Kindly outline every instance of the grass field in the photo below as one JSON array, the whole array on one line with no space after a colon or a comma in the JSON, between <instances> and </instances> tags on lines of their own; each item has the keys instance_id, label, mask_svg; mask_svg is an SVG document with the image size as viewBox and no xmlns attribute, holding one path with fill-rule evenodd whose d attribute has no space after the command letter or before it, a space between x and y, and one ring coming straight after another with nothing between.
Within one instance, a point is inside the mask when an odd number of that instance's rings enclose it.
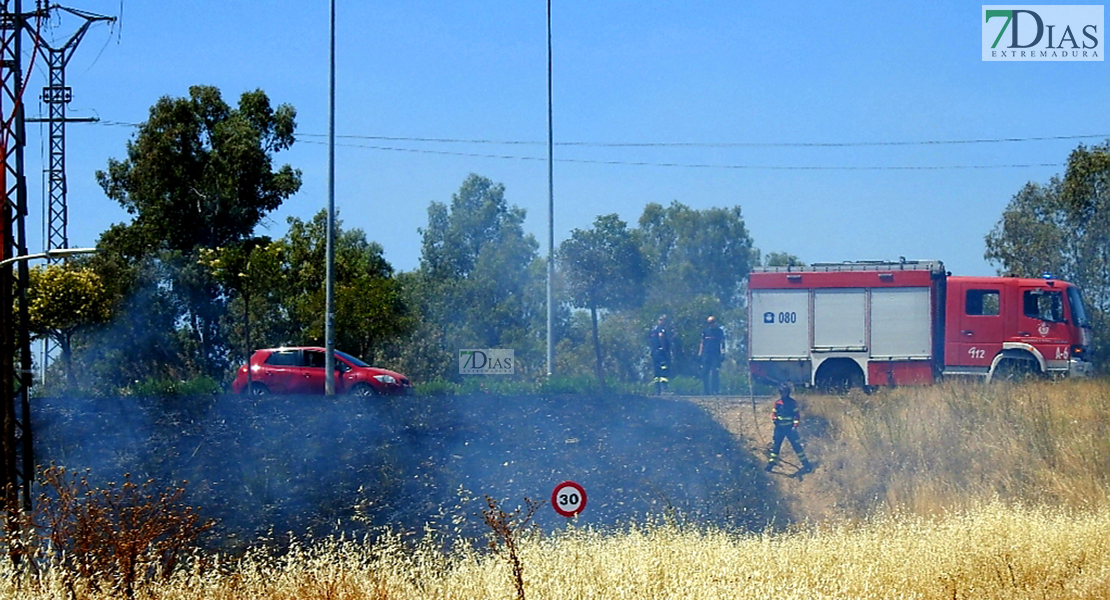
<instances>
[{"instance_id":1,"label":"grass field","mask_svg":"<svg viewBox=\"0 0 1110 600\"><path fill-rule=\"evenodd\" d=\"M910 515L891 515L854 523L815 525L774 533L741 535L664 525L636 527L618 533L571 529L521 540L527 598L561 600L583 598L990 598L1110 598L1110 514L989 504L961 512L927 518ZM296 549L281 558L250 554L229 571L197 570L139 588L138 597L172 599L427 599L512 598L516 594L507 562L496 554L466 550L445 553L430 545L412 548L392 537L373 544L332 542ZM70 598L63 576L54 571L36 586L14 586L11 577L3 577L3 598ZM112 593L95 594L77 585L75 598L113 597Z\"/></svg>"},{"instance_id":2,"label":"grass field","mask_svg":"<svg viewBox=\"0 0 1110 600\"><path fill-rule=\"evenodd\" d=\"M814 516L810 521L774 525L759 533L726 531L678 520L601 531L580 527L521 535L519 551L526 598L1110 598L1110 384L1072 381L1016 386L944 385L845 396L803 396L805 437L819 470L803 480L779 478L784 498L799 504L793 514ZM173 599L510 598L519 595L506 556L465 543L444 551L441 541L388 535L371 542L331 541L293 548L279 557L257 551L217 568L211 558L136 588L136 597ZM111 581L80 579L62 569L48 569L36 578L14 574L0 561L0 597L26 599L115 597ZM756 422L760 412L739 406L731 417ZM715 411L721 420L729 419L728 408ZM748 440L753 453L759 450L758 440Z\"/></svg>"},{"instance_id":3,"label":"grass field","mask_svg":"<svg viewBox=\"0 0 1110 600\"><path fill-rule=\"evenodd\" d=\"M828 493L839 500L840 513L858 517L881 508L927 515L996 499L1036 506L1066 506L1078 509L1110 507L1110 384L1096 381L1069 381L990 386L947 383L939 386L882 391L869 396L857 393L844 397L815 397L808 402L809 417L817 421L811 448L824 464L824 485Z\"/></svg>"}]
</instances>

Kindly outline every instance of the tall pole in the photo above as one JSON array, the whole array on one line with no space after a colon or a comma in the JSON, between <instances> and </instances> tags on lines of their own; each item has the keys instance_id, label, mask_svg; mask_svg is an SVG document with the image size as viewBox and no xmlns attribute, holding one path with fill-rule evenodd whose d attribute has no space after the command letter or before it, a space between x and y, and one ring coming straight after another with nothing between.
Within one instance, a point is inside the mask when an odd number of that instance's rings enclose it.
<instances>
[{"instance_id":1,"label":"tall pole","mask_svg":"<svg viewBox=\"0 0 1110 600\"><path fill-rule=\"evenodd\" d=\"M2 51L0 58L0 81L3 89L0 98L0 122L2 126L3 175L0 180L5 190L0 201L0 238L0 258L6 259L19 253L14 250L13 220L16 216L13 211L18 193L19 181L23 174L22 165L17 164L15 148L24 140L15 130L15 108L21 100L22 84L20 75L22 20L20 0L4 1L2 18L0 22L0 44ZM0 396L2 400L2 459L0 463L0 494L2 498L2 510L7 514L7 526L14 527L19 509L19 493L22 474L17 472L18 422L16 408L18 399L15 369L16 320L14 298L16 284L10 266L0 267L0 344L4 348L0 354Z\"/></svg>"},{"instance_id":2,"label":"tall pole","mask_svg":"<svg viewBox=\"0 0 1110 600\"><path fill-rule=\"evenodd\" d=\"M553 122L552 99L552 67L551 0L547 1L547 65L548 101L548 170L549 190L548 213L548 248L547 271L547 325L546 329L547 337L546 351L547 373L549 377L554 374L554 330L553 282L554 276L554 228L553 224L554 214L553 183Z\"/></svg>"},{"instance_id":3,"label":"tall pole","mask_svg":"<svg viewBox=\"0 0 1110 600\"><path fill-rule=\"evenodd\" d=\"M326 271L325 374L325 395L335 395L334 320L334 224L335 166L335 0L330 0L330 58L329 79L328 188L326 247Z\"/></svg>"},{"instance_id":4,"label":"tall pole","mask_svg":"<svg viewBox=\"0 0 1110 600\"><path fill-rule=\"evenodd\" d=\"M48 67L48 85L43 88L41 99L48 107L48 118L24 119L28 122L44 122L48 124L49 134L49 158L46 173L49 184L47 198L44 204L45 227L44 250L68 247L68 220L66 166L66 124L73 122L96 122L97 118L82 118L74 119L66 117L66 107L72 98L72 89L66 85L65 69L80 43L92 24L99 21L115 22L116 18L55 5L45 9L47 3L43 2L39 6L48 11L64 11L85 20L76 32L61 47L54 47L40 33L37 27L25 26L37 46L41 48ZM57 342L47 338L44 342L41 368L44 375L52 356L58 348Z\"/></svg>"},{"instance_id":5,"label":"tall pole","mask_svg":"<svg viewBox=\"0 0 1110 600\"><path fill-rule=\"evenodd\" d=\"M0 182L0 264L0 346L0 397L2 401L2 458L0 464L0 492L3 496L2 510L7 511L10 525L16 511L31 509L30 486L33 476L33 465L29 393L31 368L26 291L29 275L25 261L16 265L17 275L12 274L13 256L26 254L26 231L27 199L24 166L25 123L22 98L24 88L21 67L23 29L28 17L42 18L44 11L23 14L21 0L3 0L0 4L0 130L0 148L2 171ZM18 313L14 308L17 296L20 301Z\"/></svg>"},{"instance_id":6,"label":"tall pole","mask_svg":"<svg viewBox=\"0 0 1110 600\"><path fill-rule=\"evenodd\" d=\"M49 16L51 10L64 10L86 19L86 23L61 52L58 64L51 63L50 85L44 90L44 101L49 104L68 101L69 91L54 67L63 66L91 21L112 19L36 1L35 12L23 14L21 0L0 0L0 347L0 447L0 510L6 511L12 520L17 510L31 510L31 486L34 476L33 441L29 389L32 383L29 320L26 298L29 276L27 260L40 257L49 259L88 251L88 249L51 249L40 255L28 255L25 219L28 213L27 189L24 173L25 117L22 97L25 90L21 62L23 52L22 37L24 27L30 33L35 47L29 54L34 57L41 46L49 47L39 35L38 26L30 28L27 20L34 18L37 23ZM59 167L64 174L64 162L54 164L56 139L52 137L52 168ZM64 143L58 148L64 154ZM63 109L60 121L65 121ZM18 297L18 312L14 306Z\"/></svg>"}]
</instances>

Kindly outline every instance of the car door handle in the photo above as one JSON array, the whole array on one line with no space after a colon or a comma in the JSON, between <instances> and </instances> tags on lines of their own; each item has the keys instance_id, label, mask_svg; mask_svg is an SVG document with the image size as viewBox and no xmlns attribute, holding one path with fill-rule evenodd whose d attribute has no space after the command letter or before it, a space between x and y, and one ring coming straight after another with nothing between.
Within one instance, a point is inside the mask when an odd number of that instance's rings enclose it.
<instances>
[{"instance_id":1,"label":"car door handle","mask_svg":"<svg viewBox=\"0 0 1110 600\"><path fill-rule=\"evenodd\" d=\"M1023 331L1018 331L1018 335L1021 336L1029 336L1030 334L1029 332Z\"/></svg>"},{"instance_id":2,"label":"car door handle","mask_svg":"<svg viewBox=\"0 0 1110 600\"><path fill-rule=\"evenodd\" d=\"M974 332L971 330L962 330L962 334L969 337L974 335Z\"/></svg>"}]
</instances>

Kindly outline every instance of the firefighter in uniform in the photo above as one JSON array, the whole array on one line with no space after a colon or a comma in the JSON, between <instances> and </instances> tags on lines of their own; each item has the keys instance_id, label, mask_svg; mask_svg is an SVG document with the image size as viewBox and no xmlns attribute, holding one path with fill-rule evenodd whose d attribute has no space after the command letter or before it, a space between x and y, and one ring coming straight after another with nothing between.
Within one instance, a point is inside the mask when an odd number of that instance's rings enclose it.
<instances>
[{"instance_id":1,"label":"firefighter in uniform","mask_svg":"<svg viewBox=\"0 0 1110 600\"><path fill-rule=\"evenodd\" d=\"M707 324L703 332L699 352L702 362L703 391L705 395L716 394L720 392L719 374L724 346L724 333L722 328L717 324L714 316L708 316Z\"/></svg>"},{"instance_id":2,"label":"firefighter in uniform","mask_svg":"<svg viewBox=\"0 0 1110 600\"><path fill-rule=\"evenodd\" d=\"M779 386L780 398L775 404L772 414L772 418L774 425L773 439L766 471L771 471L778 460L783 440L788 439L802 466L798 474L811 472L813 468L806 455L797 430L800 419L800 411L796 401L791 395L792 387L790 383L784 382Z\"/></svg>"},{"instance_id":3,"label":"firefighter in uniform","mask_svg":"<svg viewBox=\"0 0 1110 600\"><path fill-rule=\"evenodd\" d=\"M650 330L648 337L648 343L653 365L655 394L660 394L667 389L668 379L668 369L670 361L671 349L670 331L667 326L667 316L664 314L659 317L657 325Z\"/></svg>"}]
</instances>

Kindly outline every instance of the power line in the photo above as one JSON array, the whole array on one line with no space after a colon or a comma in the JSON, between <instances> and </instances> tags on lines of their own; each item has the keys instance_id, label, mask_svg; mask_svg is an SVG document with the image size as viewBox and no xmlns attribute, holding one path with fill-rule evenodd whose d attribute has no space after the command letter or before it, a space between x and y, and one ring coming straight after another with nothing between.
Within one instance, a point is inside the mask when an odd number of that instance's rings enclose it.
<instances>
[{"instance_id":1,"label":"power line","mask_svg":"<svg viewBox=\"0 0 1110 600\"><path fill-rule=\"evenodd\" d=\"M894 170L908 171L955 170L1049 167L1065 166L1064 163L1037 163L990 165L934 165L912 166L813 166L791 165L754 165L634 161L555 158L555 162L623 166L673 167L682 168L748 170L821 171L871 171ZM352 144L336 144L345 147L384 151L479 158L507 159L526 161L547 161L543 157L465 152ZM322 144L326 143L312 140L301 140L304 144Z\"/></svg>"},{"instance_id":2,"label":"power line","mask_svg":"<svg viewBox=\"0 0 1110 600\"><path fill-rule=\"evenodd\" d=\"M911 171L978 170L1021 168L1062 167L1067 163L1018 163L991 165L873 165L853 166L819 165L814 166L790 165L723 164L557 158L556 162L564 163L705 169L791 171ZM707 148L748 147L853 147L947 145L1072 140L1095 138L1110 138L1110 134L1081 134L1076 135L955 140L943 140L809 143L735 142L704 143L664 142L630 143L588 142L560 142L555 145L586 147L703 147ZM543 161L548 159L542 157L387 146L345 143L337 146L380 151L476 158L529 161ZM538 142L515 140L500 140L349 135L335 135L345 139L436 143L526 145L546 145L546 142ZM325 137L325 134L299 133L294 136L302 143L322 145L326 142L304 138ZM109 126L140 127L140 123L101 120L98 124Z\"/></svg>"},{"instance_id":3,"label":"power line","mask_svg":"<svg viewBox=\"0 0 1110 600\"><path fill-rule=\"evenodd\" d=\"M637 148L665 147L715 148L817 147L860 147L958 145L1074 140L1098 138L1110 138L1110 133L1054 136L1042 136L945 140L871 141L873 142L594 142L578 141L556 142L555 145L568 147ZM512 145L546 145L546 142L536 141L415 137L352 135L339 135L340 138L376 141L394 141L463 144ZM323 134L297 133L297 137L323 137Z\"/></svg>"},{"instance_id":4,"label":"power line","mask_svg":"<svg viewBox=\"0 0 1110 600\"><path fill-rule=\"evenodd\" d=\"M1039 136L942 140L865 141L859 142L599 142L573 141L555 142L555 145L568 147L633 148L664 147L723 148L810 147L874 147L897 146L961 145L1034 142L1045 141L1063 141L1102 138L1110 139L1110 133ZM336 138L377 141L464 144L546 146L547 141L451 138L338 134ZM101 120L100 125L113 126L140 127L141 123ZM296 138L326 137L328 134L308 133L295 133Z\"/></svg>"}]
</instances>

